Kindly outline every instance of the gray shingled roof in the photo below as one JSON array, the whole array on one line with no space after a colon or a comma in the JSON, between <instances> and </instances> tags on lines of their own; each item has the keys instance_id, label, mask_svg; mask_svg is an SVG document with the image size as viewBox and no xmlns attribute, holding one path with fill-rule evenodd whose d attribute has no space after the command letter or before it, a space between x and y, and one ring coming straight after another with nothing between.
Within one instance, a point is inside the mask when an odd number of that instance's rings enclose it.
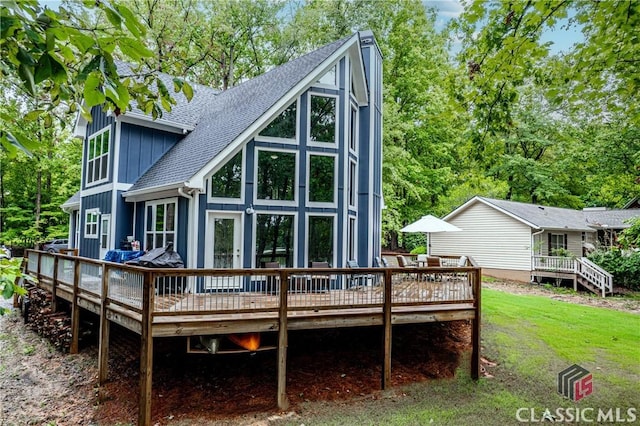
<instances>
[{"instance_id":1,"label":"gray shingled roof","mask_svg":"<svg viewBox=\"0 0 640 426\"><path fill-rule=\"evenodd\" d=\"M506 211L542 229L562 229L582 231L594 231L586 224L582 209L578 210L563 208L538 205L511 201L492 199L482 197L478 197L486 202Z\"/></svg>"},{"instance_id":2,"label":"gray shingled roof","mask_svg":"<svg viewBox=\"0 0 640 426\"><path fill-rule=\"evenodd\" d=\"M622 229L630 227L630 224L625 222L628 220L636 217L640 217L640 209L625 209L621 210L588 210L584 211L584 216L586 221L590 226L598 228L605 228Z\"/></svg>"},{"instance_id":3,"label":"gray shingled roof","mask_svg":"<svg viewBox=\"0 0 640 426\"><path fill-rule=\"evenodd\" d=\"M80 203L80 190L79 190L75 193L60 206L63 208L68 206L72 206Z\"/></svg>"},{"instance_id":4,"label":"gray shingled roof","mask_svg":"<svg viewBox=\"0 0 640 426\"><path fill-rule=\"evenodd\" d=\"M176 100L176 105L173 106L170 112L164 111L161 119L173 122L191 129L195 126L202 115L206 112L208 107L220 91L206 86L194 83L189 83L193 90L193 99L189 102L182 92L175 93L173 89L174 85L173 81L174 77L165 73L157 73L158 78L164 83L172 97ZM115 61L119 75L124 76L131 75L133 72L128 63L121 61ZM135 102L131 102L132 112L147 116L145 113L136 106ZM152 90L155 90L155 86Z\"/></svg>"},{"instance_id":5,"label":"gray shingled roof","mask_svg":"<svg viewBox=\"0 0 640 426\"><path fill-rule=\"evenodd\" d=\"M260 76L243 83L219 94L207 106L207 110L198 123L195 129L169 151L134 183L130 191L186 182L270 109L274 104L288 93L310 73L348 41L351 36L328 45L276 68Z\"/></svg>"}]
</instances>

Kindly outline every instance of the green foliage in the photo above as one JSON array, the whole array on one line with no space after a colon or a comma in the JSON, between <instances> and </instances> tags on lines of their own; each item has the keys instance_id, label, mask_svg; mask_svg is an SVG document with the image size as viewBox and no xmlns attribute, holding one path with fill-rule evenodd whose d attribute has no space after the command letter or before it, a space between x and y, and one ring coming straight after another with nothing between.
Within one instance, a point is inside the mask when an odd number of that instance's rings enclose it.
<instances>
[{"instance_id":1,"label":"green foliage","mask_svg":"<svg viewBox=\"0 0 640 426\"><path fill-rule=\"evenodd\" d=\"M26 278L35 283L35 278L23 273L21 269L22 262L22 258L8 258L7 253L4 249L0 248L0 292L5 300L12 298L14 294L24 295L27 292L23 288L15 285L17 278ZM0 315L3 315L8 311L5 309L0 307Z\"/></svg>"},{"instance_id":2,"label":"green foliage","mask_svg":"<svg viewBox=\"0 0 640 426\"><path fill-rule=\"evenodd\" d=\"M632 290L640 291L640 251L635 251L627 252L617 249L613 249L608 251L596 251L588 256L589 259L610 273L614 275L614 284L620 286L628 288Z\"/></svg>"},{"instance_id":3,"label":"green foliage","mask_svg":"<svg viewBox=\"0 0 640 426\"><path fill-rule=\"evenodd\" d=\"M628 222L632 225L623 231L618 238L618 241L622 248L630 249L634 248L636 249L640 249L640 216Z\"/></svg>"},{"instance_id":4,"label":"green foliage","mask_svg":"<svg viewBox=\"0 0 640 426\"><path fill-rule=\"evenodd\" d=\"M426 246L415 246L410 252L410 254L414 255L421 254L426 254L427 252Z\"/></svg>"},{"instance_id":5,"label":"green foliage","mask_svg":"<svg viewBox=\"0 0 640 426\"><path fill-rule=\"evenodd\" d=\"M85 2L79 12L61 5L58 11L47 8L34 1L4 2L0 5L0 18L2 22L0 33L0 66L4 75L12 85L11 93L25 95L39 101L39 105L24 115L24 120L31 121L40 118L47 128L53 124L53 114L60 110L67 113L81 112L86 119L91 120L90 111L92 106L103 105L105 109L118 113L130 109L130 101L135 100L142 110L152 113L155 119L162 114L161 106L169 111L172 100L168 91L163 89L162 83L149 69L142 67L142 60L152 61L154 53L146 47L145 38L146 28L125 5L113 1ZM30 151L37 147L38 141L22 129L23 120L14 124L4 116L0 116L4 121L0 136L1 148L14 157L18 149ZM122 79L116 70L115 57L132 62L135 75ZM189 99L190 90L187 83L182 83L182 90ZM90 13L100 24L90 25L87 17ZM148 88L154 85L160 90L154 91Z\"/></svg>"}]
</instances>

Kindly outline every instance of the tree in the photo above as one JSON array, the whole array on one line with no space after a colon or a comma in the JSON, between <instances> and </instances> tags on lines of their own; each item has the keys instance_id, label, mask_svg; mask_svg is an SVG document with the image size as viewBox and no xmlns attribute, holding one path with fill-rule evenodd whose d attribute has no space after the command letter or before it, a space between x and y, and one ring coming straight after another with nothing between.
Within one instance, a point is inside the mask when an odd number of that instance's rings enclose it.
<instances>
[{"instance_id":1,"label":"tree","mask_svg":"<svg viewBox=\"0 0 640 426\"><path fill-rule=\"evenodd\" d=\"M108 24L85 25L87 21L79 18L74 10L61 7L56 11L42 6L35 0L15 2L3 2L0 6L0 65L3 76L8 76L12 86L10 90L15 96L26 95L38 100L39 109L32 111L25 119L33 119L42 116L46 126L50 127L53 121L53 114L58 110L74 113L79 110L89 120L91 107L99 105L117 114L128 109L131 101L135 101L140 109L158 118L162 113L162 109L170 110L172 102L169 90L154 74L153 52L144 46L145 27L136 20L132 12L124 5L107 0L84 3L86 9L80 9L99 17ZM3 117L5 122L0 138L1 146L12 156L19 147L29 151L37 146L37 142L17 126L10 125L9 117ZM119 75L114 61L116 57L132 62L134 74L122 79ZM174 89L183 91L189 100L192 95L191 86L176 78Z\"/></svg>"}]
</instances>

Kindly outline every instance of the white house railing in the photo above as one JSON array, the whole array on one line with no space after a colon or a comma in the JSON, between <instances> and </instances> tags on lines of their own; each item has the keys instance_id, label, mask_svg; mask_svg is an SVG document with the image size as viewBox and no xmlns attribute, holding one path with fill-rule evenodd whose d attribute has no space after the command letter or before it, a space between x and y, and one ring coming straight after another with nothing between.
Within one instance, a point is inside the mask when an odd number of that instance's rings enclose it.
<instances>
[{"instance_id":1,"label":"white house railing","mask_svg":"<svg viewBox=\"0 0 640 426\"><path fill-rule=\"evenodd\" d=\"M575 271L574 259L569 257L552 256L548 256L534 255L532 258L532 270L574 273Z\"/></svg>"}]
</instances>

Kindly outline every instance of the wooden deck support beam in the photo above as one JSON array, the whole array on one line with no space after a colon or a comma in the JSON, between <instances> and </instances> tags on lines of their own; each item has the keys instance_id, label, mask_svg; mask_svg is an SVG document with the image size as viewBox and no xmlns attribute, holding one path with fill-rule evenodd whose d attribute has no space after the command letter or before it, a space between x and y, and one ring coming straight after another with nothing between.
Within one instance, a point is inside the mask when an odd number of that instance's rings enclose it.
<instances>
[{"instance_id":1,"label":"wooden deck support beam","mask_svg":"<svg viewBox=\"0 0 640 426\"><path fill-rule=\"evenodd\" d=\"M54 255L54 261L52 279L52 295L51 306L52 312L57 312L57 299L58 271L58 267L59 257Z\"/></svg>"},{"instance_id":2,"label":"wooden deck support beam","mask_svg":"<svg viewBox=\"0 0 640 426\"><path fill-rule=\"evenodd\" d=\"M77 354L79 350L79 326L80 308L78 305L78 299L80 276L81 278L80 268L81 268L79 259L74 259L74 276L73 285L72 308L71 327L72 337L69 351L72 354Z\"/></svg>"},{"instance_id":3,"label":"wooden deck support beam","mask_svg":"<svg viewBox=\"0 0 640 426\"><path fill-rule=\"evenodd\" d=\"M480 371L481 329L481 282L482 280L481 269L477 269L471 276L473 276L473 286L475 305L475 312L472 324L472 345L471 368L471 376L473 380L478 380L480 376Z\"/></svg>"},{"instance_id":4,"label":"wooden deck support beam","mask_svg":"<svg viewBox=\"0 0 640 426\"><path fill-rule=\"evenodd\" d=\"M383 347L383 362L381 388L384 390L391 384L391 361L392 339L392 314L391 310L392 306L392 275L390 270L386 268L384 279L384 293L383 316L383 326L384 330Z\"/></svg>"},{"instance_id":5,"label":"wooden deck support beam","mask_svg":"<svg viewBox=\"0 0 640 426\"><path fill-rule=\"evenodd\" d=\"M138 426L146 426L151 424L152 383L153 351L153 346L152 325L153 319L152 312L155 287L154 283L155 277L153 272L149 271L144 273L143 294L141 334L140 365L140 385Z\"/></svg>"},{"instance_id":6,"label":"wooden deck support beam","mask_svg":"<svg viewBox=\"0 0 640 426\"><path fill-rule=\"evenodd\" d=\"M287 271L281 270L280 272L279 317L277 363L277 400L278 408L282 410L288 409L289 403L286 392L287 348L288 350L288 319L287 315L288 309L288 285L289 277Z\"/></svg>"},{"instance_id":7,"label":"wooden deck support beam","mask_svg":"<svg viewBox=\"0 0 640 426\"><path fill-rule=\"evenodd\" d=\"M109 341L110 322L107 316L107 301L109 277L109 266L105 263L102 270L102 279L100 315L99 345L98 358L98 367L99 371L98 378L98 383L101 387L107 380L108 376Z\"/></svg>"}]
</instances>

